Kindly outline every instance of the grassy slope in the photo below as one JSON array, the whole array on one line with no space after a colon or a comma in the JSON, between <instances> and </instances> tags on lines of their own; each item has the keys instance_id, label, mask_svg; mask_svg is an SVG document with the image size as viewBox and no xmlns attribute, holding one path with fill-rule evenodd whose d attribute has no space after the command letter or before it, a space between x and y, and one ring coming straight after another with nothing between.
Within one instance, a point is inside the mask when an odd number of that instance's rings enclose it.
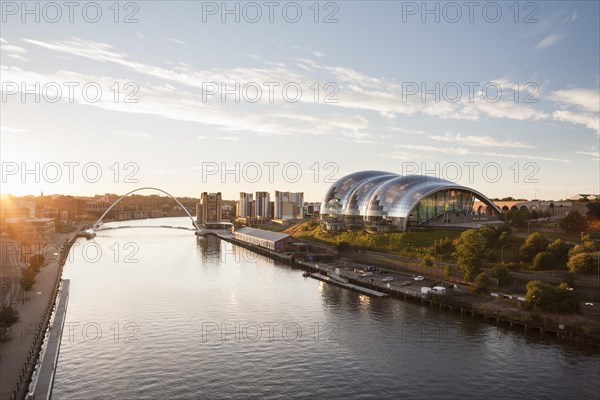
<instances>
[{"instance_id":1,"label":"grassy slope","mask_svg":"<svg viewBox=\"0 0 600 400\"><path fill-rule=\"evenodd\" d=\"M284 232L305 240L334 245L339 243L346 242L355 247L367 250L383 252L387 253L391 251L396 254L412 254L419 253L420 249L429 247L433 245L435 240L441 239L447 237L454 239L460 235L460 231L456 230L415 230L410 232L400 233L390 233L370 234L364 231L353 232L329 233L322 232L317 221L307 221L292 226L284 231Z\"/></svg>"}]
</instances>

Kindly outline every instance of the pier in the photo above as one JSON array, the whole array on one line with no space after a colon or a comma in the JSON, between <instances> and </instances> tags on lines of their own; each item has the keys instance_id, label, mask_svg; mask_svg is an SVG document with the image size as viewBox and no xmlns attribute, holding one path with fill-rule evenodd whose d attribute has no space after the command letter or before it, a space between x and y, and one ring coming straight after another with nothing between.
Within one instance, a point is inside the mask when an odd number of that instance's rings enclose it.
<instances>
[{"instance_id":1,"label":"pier","mask_svg":"<svg viewBox=\"0 0 600 400\"><path fill-rule=\"evenodd\" d=\"M371 296L375 297L379 297L379 298L388 296L387 294L374 290L360 286L349 283L342 282L341 280L332 279L331 277L323 275L319 273L312 273L310 276L315 279L316 279L335 285L351 290L352 290Z\"/></svg>"}]
</instances>

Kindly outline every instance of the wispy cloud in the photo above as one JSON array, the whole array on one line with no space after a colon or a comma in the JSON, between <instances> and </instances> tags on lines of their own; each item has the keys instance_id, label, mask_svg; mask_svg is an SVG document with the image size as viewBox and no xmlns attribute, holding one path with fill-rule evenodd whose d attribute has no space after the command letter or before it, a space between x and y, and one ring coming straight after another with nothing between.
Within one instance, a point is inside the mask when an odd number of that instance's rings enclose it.
<instances>
[{"instance_id":1,"label":"wispy cloud","mask_svg":"<svg viewBox=\"0 0 600 400\"><path fill-rule=\"evenodd\" d=\"M584 126L597 132L596 117L571 111L543 111L534 105L515 102L507 96L500 101L492 103L478 96L474 102L465 95L459 102L423 102L419 93L406 100L398 83L363 73L348 67L321 65L311 60L299 59L296 70L281 63L262 68L200 69L190 65L167 68L136 61L125 54L116 52L113 46L106 43L77 39L50 42L24 38L24 42L69 55L83 57L102 62L112 62L136 74L141 74L163 80L162 91L169 91L178 96L173 103L154 104L158 99L146 100L145 105L129 107L132 111L122 109L118 111L152 113L166 117L215 125L225 130L238 132L251 131L258 133L283 135L292 134L333 134L356 138L370 123L364 115L339 115L333 110L338 109L361 111L372 111L389 120L393 120L398 115L413 115L417 114L444 119L475 121L485 117L518 121L556 120ZM305 112L297 107L291 112L285 100L274 105L265 94L258 103L270 106L269 112L236 112L217 101L210 104L199 101L197 89L204 90L206 82L220 82L232 88L235 83L254 82L294 82L307 89L322 77L338 82L339 88L334 92L335 103L318 102L319 112ZM567 90L555 93L556 98L573 102L578 101L588 109L594 100L591 95L584 100L579 100L578 94ZM525 146L517 142L487 142L493 146L520 147ZM314 97L307 93L301 98L300 103L315 105ZM292 121L308 121L314 125L309 127L301 126ZM173 84L194 90L189 94ZM374 139L361 137L362 141Z\"/></svg>"},{"instance_id":2,"label":"wispy cloud","mask_svg":"<svg viewBox=\"0 0 600 400\"><path fill-rule=\"evenodd\" d=\"M421 151L425 153L439 153L456 156L475 156L496 157L516 159L550 161L566 163L571 163L571 160L548 157L528 154L512 153L483 152L470 150L470 149L459 147L446 147L442 146L420 145L399 144L394 147L402 149ZM395 153L388 153L393 155Z\"/></svg>"},{"instance_id":3,"label":"wispy cloud","mask_svg":"<svg viewBox=\"0 0 600 400\"><path fill-rule=\"evenodd\" d=\"M173 38L163 37L162 40L168 41L179 44L188 44L187 42L182 40Z\"/></svg>"},{"instance_id":4,"label":"wispy cloud","mask_svg":"<svg viewBox=\"0 0 600 400\"><path fill-rule=\"evenodd\" d=\"M542 49L550 47L555 45L559 42L564 38L564 35L560 33L554 33L547 36L539 42L533 47L536 49Z\"/></svg>"},{"instance_id":5,"label":"wispy cloud","mask_svg":"<svg viewBox=\"0 0 600 400\"><path fill-rule=\"evenodd\" d=\"M499 140L489 136L484 136L466 135L445 133L444 135L428 135L429 138L436 141L440 141L460 144L477 147L495 147L518 148L530 148L535 147L517 141L509 140Z\"/></svg>"},{"instance_id":6,"label":"wispy cloud","mask_svg":"<svg viewBox=\"0 0 600 400\"><path fill-rule=\"evenodd\" d=\"M554 100L565 104L578 106L588 111L600 113L600 93L597 89L571 88L573 89L558 90L551 93L550 98Z\"/></svg>"},{"instance_id":7,"label":"wispy cloud","mask_svg":"<svg viewBox=\"0 0 600 400\"><path fill-rule=\"evenodd\" d=\"M598 115L594 115L590 113L578 112L574 112L566 110L562 110L560 111L555 111L553 114L553 118L558 121L567 122L573 124L585 126L587 128L594 130L599 137L600 135L600 120Z\"/></svg>"},{"instance_id":8,"label":"wispy cloud","mask_svg":"<svg viewBox=\"0 0 600 400\"><path fill-rule=\"evenodd\" d=\"M27 52L24 48L17 46L9 44L8 41L1 37L0 38L0 51L4 56L21 61L25 62L30 60L25 56Z\"/></svg>"}]
</instances>

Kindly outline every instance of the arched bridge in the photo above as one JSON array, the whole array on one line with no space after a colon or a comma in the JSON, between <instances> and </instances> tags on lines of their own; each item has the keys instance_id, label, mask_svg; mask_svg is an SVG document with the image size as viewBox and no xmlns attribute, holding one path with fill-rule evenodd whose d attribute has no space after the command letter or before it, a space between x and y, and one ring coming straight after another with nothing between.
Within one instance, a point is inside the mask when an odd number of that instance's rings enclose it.
<instances>
[{"instance_id":1,"label":"arched bridge","mask_svg":"<svg viewBox=\"0 0 600 400\"><path fill-rule=\"evenodd\" d=\"M169 193L161 189L153 187L142 187L131 191L123 195L110 205L100 217L92 226L91 230L97 231L113 229L136 228L147 228L151 227L158 228L172 228L177 229L192 230L197 232L201 232L201 230L197 224L193 217L182 203ZM121 201L126 197L131 194L142 190L155 190L167 195L177 203L186 213L190 219L192 223L193 228L181 227L168 225L152 226L127 226L115 227L99 228L100 224L101 224L104 217Z\"/></svg>"}]
</instances>

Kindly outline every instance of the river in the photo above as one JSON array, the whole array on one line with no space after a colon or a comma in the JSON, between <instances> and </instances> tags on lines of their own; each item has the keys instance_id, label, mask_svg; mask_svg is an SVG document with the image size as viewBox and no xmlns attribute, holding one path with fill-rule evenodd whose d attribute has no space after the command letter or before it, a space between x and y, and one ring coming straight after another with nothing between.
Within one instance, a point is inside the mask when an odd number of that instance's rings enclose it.
<instances>
[{"instance_id":1,"label":"river","mask_svg":"<svg viewBox=\"0 0 600 400\"><path fill-rule=\"evenodd\" d=\"M197 239L191 230L149 229L104 230L92 241L79 240L71 252L62 277L72 281L69 302L52 399L208 399L231 398L275 399L300 398L403 399L506 399L539 398L596 399L600 389L600 351L587 346L559 341L552 337L493 325L484 321L391 298L375 299L302 276L301 272L212 237ZM160 224L190 226L189 218L160 219ZM159 225L155 219L106 225Z\"/></svg>"}]
</instances>

